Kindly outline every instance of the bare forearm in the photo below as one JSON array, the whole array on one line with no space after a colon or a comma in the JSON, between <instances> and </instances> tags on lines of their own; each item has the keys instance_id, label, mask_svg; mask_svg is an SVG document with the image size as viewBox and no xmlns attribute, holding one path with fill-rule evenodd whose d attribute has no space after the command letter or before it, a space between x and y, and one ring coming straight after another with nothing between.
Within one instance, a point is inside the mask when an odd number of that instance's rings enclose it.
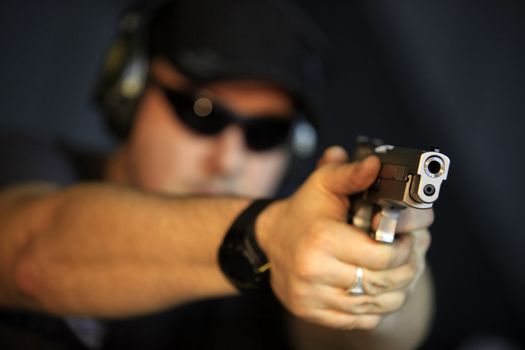
<instances>
[{"instance_id":1,"label":"bare forearm","mask_svg":"<svg viewBox=\"0 0 525 350\"><path fill-rule=\"evenodd\" d=\"M11 295L21 306L38 308L60 314L86 314L111 317L151 311L199 298L234 293L234 289L221 274L216 262L217 249L232 220L247 203L245 199L185 199L160 196L107 185L93 184L79 186L49 194L27 201L7 217L9 232L1 232L0 238L7 242L19 242L10 258L12 275L17 290Z\"/></svg>"},{"instance_id":2,"label":"bare forearm","mask_svg":"<svg viewBox=\"0 0 525 350\"><path fill-rule=\"evenodd\" d=\"M82 314L113 317L153 311L198 298L236 293L217 267L217 249L228 227L249 200L239 199L179 199L139 192L107 185L94 184L53 192L49 190L5 193L0 194L0 305L33 307L60 314ZM399 240L392 245L383 245L371 240L361 231L347 223L348 197L369 187L376 177L380 164L376 157L357 163L323 166L310 176L294 194L262 211L256 222L257 237L271 264L271 287L284 306L294 314L326 327L337 329L370 329L376 327L381 315L398 310L409 283L416 280L420 260L410 257L423 257L429 243L429 235L424 233L420 252L414 248L413 237ZM370 302L366 305L359 304L360 299L347 295L348 277L354 275L356 265L368 270L369 282L386 281L383 294L393 293L395 297L383 299L378 295L367 296ZM431 220L425 215L414 217L413 224L399 228L402 233L429 227ZM336 336L342 341L351 331ZM370 315L363 314L363 306L369 307Z\"/></svg>"}]
</instances>

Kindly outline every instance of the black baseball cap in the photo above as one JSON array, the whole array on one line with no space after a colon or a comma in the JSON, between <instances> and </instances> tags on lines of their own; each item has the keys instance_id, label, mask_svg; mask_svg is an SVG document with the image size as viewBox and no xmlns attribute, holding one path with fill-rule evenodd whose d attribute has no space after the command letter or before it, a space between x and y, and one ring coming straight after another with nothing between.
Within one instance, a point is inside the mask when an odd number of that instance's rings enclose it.
<instances>
[{"instance_id":1,"label":"black baseball cap","mask_svg":"<svg viewBox=\"0 0 525 350\"><path fill-rule=\"evenodd\" d=\"M150 35L151 55L161 55L170 60L173 65L189 78L199 84L221 80L246 79L259 79L274 83L289 92L299 109L314 126L318 129L318 100L324 80L324 70L323 55L326 45L325 38L316 25L296 3L286 0L178 0L167 2L156 11L151 19Z\"/></svg>"}]
</instances>

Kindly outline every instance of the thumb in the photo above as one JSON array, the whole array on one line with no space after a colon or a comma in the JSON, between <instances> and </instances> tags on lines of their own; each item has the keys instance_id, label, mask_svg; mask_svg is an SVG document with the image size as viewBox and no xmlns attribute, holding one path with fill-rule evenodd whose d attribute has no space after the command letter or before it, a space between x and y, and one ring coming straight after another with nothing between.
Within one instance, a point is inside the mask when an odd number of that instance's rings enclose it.
<instances>
[{"instance_id":1,"label":"thumb","mask_svg":"<svg viewBox=\"0 0 525 350\"><path fill-rule=\"evenodd\" d=\"M363 191L371 186L378 174L380 167L380 160L375 156L370 156L359 162L340 164L329 164L321 168L319 173L320 183L325 189L337 195L344 195L346 196Z\"/></svg>"}]
</instances>

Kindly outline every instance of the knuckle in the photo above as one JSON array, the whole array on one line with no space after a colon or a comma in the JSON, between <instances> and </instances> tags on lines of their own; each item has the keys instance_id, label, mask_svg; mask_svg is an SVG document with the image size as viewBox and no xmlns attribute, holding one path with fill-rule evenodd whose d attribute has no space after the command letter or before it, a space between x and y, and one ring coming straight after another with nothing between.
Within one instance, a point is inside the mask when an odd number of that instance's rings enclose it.
<instances>
[{"instance_id":1,"label":"knuckle","mask_svg":"<svg viewBox=\"0 0 525 350\"><path fill-rule=\"evenodd\" d=\"M294 264L298 278L308 281L312 281L319 277L322 273L323 264L319 263L319 260L323 253L329 250L330 243L325 224L321 223L317 224L305 235L295 251L294 260Z\"/></svg>"},{"instance_id":2,"label":"knuckle","mask_svg":"<svg viewBox=\"0 0 525 350\"><path fill-rule=\"evenodd\" d=\"M369 281L370 282L366 282L365 285L364 289L366 290L367 295L375 296L381 293L381 289L379 285L375 282Z\"/></svg>"},{"instance_id":3,"label":"knuckle","mask_svg":"<svg viewBox=\"0 0 525 350\"><path fill-rule=\"evenodd\" d=\"M387 274L384 274L376 281L370 279L367 284L366 286L366 290L369 295L374 295L372 296L378 295L390 289L391 289L394 284L394 282L391 277L391 276Z\"/></svg>"},{"instance_id":4,"label":"knuckle","mask_svg":"<svg viewBox=\"0 0 525 350\"><path fill-rule=\"evenodd\" d=\"M320 231L312 231L305 235L296 249L293 257L294 267L298 277L302 279L309 280L319 275L320 264L317 263L318 258L326 239L325 235Z\"/></svg>"},{"instance_id":5,"label":"knuckle","mask_svg":"<svg viewBox=\"0 0 525 350\"><path fill-rule=\"evenodd\" d=\"M329 224L324 221L316 221L311 227L306 237L305 243L313 247L324 247L328 242L328 238L330 236L326 233L330 231Z\"/></svg>"},{"instance_id":6,"label":"knuckle","mask_svg":"<svg viewBox=\"0 0 525 350\"><path fill-rule=\"evenodd\" d=\"M311 282L317 279L320 273L319 269L320 269L319 265L314 262L313 254L302 254L297 257L295 268L296 268L296 273L298 278L304 281Z\"/></svg>"},{"instance_id":7,"label":"knuckle","mask_svg":"<svg viewBox=\"0 0 525 350\"><path fill-rule=\"evenodd\" d=\"M352 311L352 313L359 315L368 314L374 311L376 307L376 306L373 302L367 301L363 301L353 306Z\"/></svg>"},{"instance_id":8,"label":"knuckle","mask_svg":"<svg viewBox=\"0 0 525 350\"><path fill-rule=\"evenodd\" d=\"M382 285L386 286L385 287L384 289L394 289L397 285L398 284L395 277L392 273L385 273L383 276Z\"/></svg>"}]
</instances>

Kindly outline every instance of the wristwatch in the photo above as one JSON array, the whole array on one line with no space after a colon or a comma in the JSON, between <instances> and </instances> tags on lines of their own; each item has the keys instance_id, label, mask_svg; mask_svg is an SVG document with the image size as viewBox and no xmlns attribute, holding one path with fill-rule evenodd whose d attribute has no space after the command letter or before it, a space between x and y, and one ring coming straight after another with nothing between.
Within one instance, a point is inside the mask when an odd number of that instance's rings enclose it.
<instances>
[{"instance_id":1,"label":"wristwatch","mask_svg":"<svg viewBox=\"0 0 525 350\"><path fill-rule=\"evenodd\" d=\"M219 251L219 264L222 271L225 275L236 288L243 293L248 294L265 294L271 292L270 283L270 264L266 256L256 241L255 232L255 222L260 212L266 208L274 200L268 199L260 199L253 202L236 218L225 236Z\"/></svg>"}]
</instances>

